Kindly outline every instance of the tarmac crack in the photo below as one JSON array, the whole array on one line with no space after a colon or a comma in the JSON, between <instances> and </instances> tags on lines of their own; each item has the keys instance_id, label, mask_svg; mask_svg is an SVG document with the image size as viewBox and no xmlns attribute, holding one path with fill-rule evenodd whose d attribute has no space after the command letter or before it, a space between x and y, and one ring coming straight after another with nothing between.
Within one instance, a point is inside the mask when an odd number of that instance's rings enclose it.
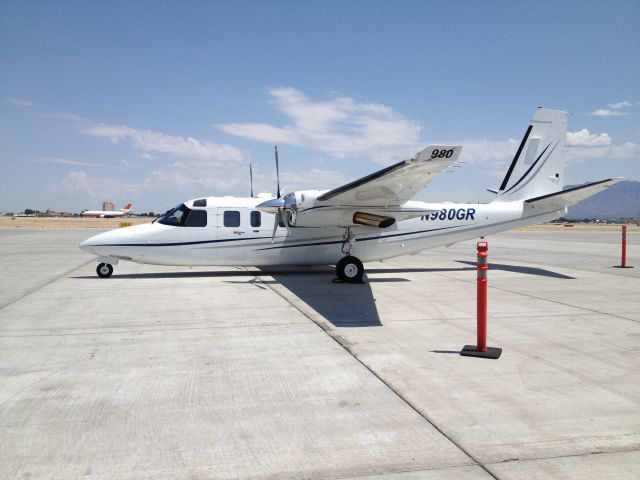
<instances>
[{"instance_id":1,"label":"tarmac crack","mask_svg":"<svg viewBox=\"0 0 640 480\"><path fill-rule=\"evenodd\" d=\"M485 464L489 469L492 466L520 462L529 462L549 460L569 458L574 458L587 457L597 455L603 455L621 453L640 452L640 449L636 448L631 448L627 449L616 449L604 451L600 451L588 452L564 455L535 457L527 458L512 458L494 462L489 462Z\"/></svg>"},{"instance_id":2,"label":"tarmac crack","mask_svg":"<svg viewBox=\"0 0 640 480\"><path fill-rule=\"evenodd\" d=\"M94 259L90 259L77 265L72 268L53 278L39 284L25 291L21 294L15 297L0 305L0 310L1 310L11 305L32 294L70 274L94 261Z\"/></svg>"}]
</instances>

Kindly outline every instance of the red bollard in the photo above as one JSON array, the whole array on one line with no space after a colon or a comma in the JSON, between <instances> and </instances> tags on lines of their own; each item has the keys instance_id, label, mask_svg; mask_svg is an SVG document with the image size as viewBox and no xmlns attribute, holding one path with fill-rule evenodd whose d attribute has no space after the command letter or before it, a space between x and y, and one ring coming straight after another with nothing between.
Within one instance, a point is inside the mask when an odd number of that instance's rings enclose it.
<instances>
[{"instance_id":1,"label":"red bollard","mask_svg":"<svg viewBox=\"0 0 640 480\"><path fill-rule=\"evenodd\" d=\"M622 228L622 238L621 243L622 241L621 250L621 265L617 266L614 267L618 268L634 268L631 266L626 266L626 247L627 229L627 225L623 223Z\"/></svg>"},{"instance_id":2,"label":"red bollard","mask_svg":"<svg viewBox=\"0 0 640 480\"><path fill-rule=\"evenodd\" d=\"M482 352L486 352L487 298L487 269L488 271L487 256L488 246L487 242L478 242L477 245L477 351Z\"/></svg>"},{"instance_id":3,"label":"red bollard","mask_svg":"<svg viewBox=\"0 0 640 480\"><path fill-rule=\"evenodd\" d=\"M485 358L496 359L501 356L502 348L486 347L487 323L487 287L488 281L487 277L488 265L487 261L488 253L488 244L485 240L477 243L477 345L466 345L460 353L462 356L471 356Z\"/></svg>"}]
</instances>

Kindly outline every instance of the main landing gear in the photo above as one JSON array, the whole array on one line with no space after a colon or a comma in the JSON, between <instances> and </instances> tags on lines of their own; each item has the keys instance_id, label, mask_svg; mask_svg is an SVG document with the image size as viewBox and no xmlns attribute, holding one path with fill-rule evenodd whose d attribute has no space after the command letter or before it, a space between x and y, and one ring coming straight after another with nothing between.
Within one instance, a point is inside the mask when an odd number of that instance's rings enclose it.
<instances>
[{"instance_id":1,"label":"main landing gear","mask_svg":"<svg viewBox=\"0 0 640 480\"><path fill-rule=\"evenodd\" d=\"M353 247L355 240L355 235L351 232L350 227L346 227L343 238L342 251L346 256L339 260L336 265L336 275L340 281L347 283L362 283L362 279L364 275L364 268L362 262L356 257L352 255Z\"/></svg>"},{"instance_id":2,"label":"main landing gear","mask_svg":"<svg viewBox=\"0 0 640 480\"><path fill-rule=\"evenodd\" d=\"M98 276L102 278L107 278L111 276L113 272L113 267L111 264L105 263L100 263L97 267L96 271Z\"/></svg>"},{"instance_id":3,"label":"main landing gear","mask_svg":"<svg viewBox=\"0 0 640 480\"><path fill-rule=\"evenodd\" d=\"M339 280L348 283L361 283L364 273L364 268L362 262L357 257L351 256L345 256L336 265L336 274Z\"/></svg>"}]
</instances>

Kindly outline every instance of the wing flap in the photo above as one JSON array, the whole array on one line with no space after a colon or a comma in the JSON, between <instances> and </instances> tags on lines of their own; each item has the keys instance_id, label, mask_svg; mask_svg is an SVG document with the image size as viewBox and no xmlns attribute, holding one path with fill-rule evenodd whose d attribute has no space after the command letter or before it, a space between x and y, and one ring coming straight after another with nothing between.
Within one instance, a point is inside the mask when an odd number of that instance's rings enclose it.
<instances>
[{"instance_id":1,"label":"wing flap","mask_svg":"<svg viewBox=\"0 0 640 480\"><path fill-rule=\"evenodd\" d=\"M363 205L384 207L402 204L411 199L441 172L457 160L462 150L462 146L430 145L411 158L395 164L367 176L325 193L316 199L336 206L341 205L359 206Z\"/></svg>"}]
</instances>

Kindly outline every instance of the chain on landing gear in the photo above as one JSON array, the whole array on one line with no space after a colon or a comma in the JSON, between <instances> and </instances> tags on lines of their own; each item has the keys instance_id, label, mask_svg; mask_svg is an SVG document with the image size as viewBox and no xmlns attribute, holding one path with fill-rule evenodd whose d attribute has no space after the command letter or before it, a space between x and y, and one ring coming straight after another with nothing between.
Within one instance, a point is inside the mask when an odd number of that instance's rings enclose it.
<instances>
[{"instance_id":1,"label":"chain on landing gear","mask_svg":"<svg viewBox=\"0 0 640 480\"><path fill-rule=\"evenodd\" d=\"M345 255L350 256L353 250L355 241L355 234L352 232L350 227L346 227L343 236L342 251Z\"/></svg>"}]
</instances>

